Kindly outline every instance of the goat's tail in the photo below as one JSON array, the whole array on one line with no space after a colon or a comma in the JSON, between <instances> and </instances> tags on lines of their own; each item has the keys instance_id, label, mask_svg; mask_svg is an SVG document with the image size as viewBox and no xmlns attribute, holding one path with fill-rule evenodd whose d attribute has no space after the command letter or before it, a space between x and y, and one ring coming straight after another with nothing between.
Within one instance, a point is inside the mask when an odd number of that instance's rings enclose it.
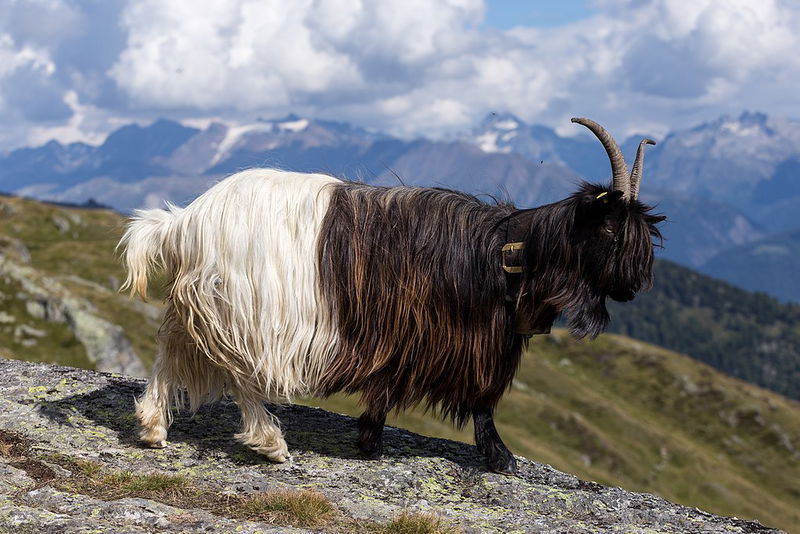
<instances>
[{"instance_id":1,"label":"goat's tail","mask_svg":"<svg viewBox=\"0 0 800 534\"><path fill-rule=\"evenodd\" d=\"M139 296L146 300L148 276L157 268L166 268L169 255L168 245L169 235L176 215L182 210L172 205L168 205L168 209L136 210L128 225L126 230L118 245L117 250L124 249L124 261L127 271L127 277L121 288L122 291L129 290L131 296Z\"/></svg>"}]
</instances>

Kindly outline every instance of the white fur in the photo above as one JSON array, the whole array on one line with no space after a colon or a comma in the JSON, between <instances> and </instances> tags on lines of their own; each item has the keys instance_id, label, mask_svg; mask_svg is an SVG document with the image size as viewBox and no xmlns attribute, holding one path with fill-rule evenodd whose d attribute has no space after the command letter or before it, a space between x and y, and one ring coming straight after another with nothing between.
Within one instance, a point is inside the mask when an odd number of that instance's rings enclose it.
<instances>
[{"instance_id":1,"label":"white fur","mask_svg":"<svg viewBox=\"0 0 800 534\"><path fill-rule=\"evenodd\" d=\"M138 211L119 245L125 248L128 277L124 286L133 293L145 296L148 275L157 266L173 277L164 321L159 338L159 352L148 388L137 404L143 440L153 446L163 446L170 420L169 407L185 387L192 408L230 392L242 411L243 431L236 438L275 461L284 461L289 453L273 417L263 408L263 401L285 401L296 395L313 393L338 344L334 320L320 293L317 254L319 231L330 200L329 186L338 180L327 176L258 169L240 172L218 183L184 209Z\"/></svg>"}]
</instances>

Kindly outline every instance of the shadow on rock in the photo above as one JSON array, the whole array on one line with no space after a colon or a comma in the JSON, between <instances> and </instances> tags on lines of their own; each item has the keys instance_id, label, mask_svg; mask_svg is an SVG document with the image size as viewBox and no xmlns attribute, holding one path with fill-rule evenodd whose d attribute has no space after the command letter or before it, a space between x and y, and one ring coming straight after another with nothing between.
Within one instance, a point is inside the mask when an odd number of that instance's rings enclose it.
<instances>
[{"instance_id":1,"label":"shadow on rock","mask_svg":"<svg viewBox=\"0 0 800 534\"><path fill-rule=\"evenodd\" d=\"M73 415L77 413L101 426L114 431L122 444L136 448L144 448L138 438L138 424L134 411L134 399L141 395L145 384L111 377L109 384L88 393L77 394L57 400L39 402L40 413L60 425L74 426ZM266 404L266 408L280 420L290 452L309 452L324 456L352 459L359 458L355 444L357 435L356 419L320 409L298 405L278 405ZM265 459L234 440L233 435L239 431L240 413L235 404L227 399L201 407L195 414L173 409L174 419L169 431L168 442L182 442L192 446L203 456L211 452L222 452L238 463L266 463ZM384 434L384 458L425 457L441 457L452 461L468 469L483 469L483 462L474 446L440 439L423 437L401 429L386 427Z\"/></svg>"}]
</instances>

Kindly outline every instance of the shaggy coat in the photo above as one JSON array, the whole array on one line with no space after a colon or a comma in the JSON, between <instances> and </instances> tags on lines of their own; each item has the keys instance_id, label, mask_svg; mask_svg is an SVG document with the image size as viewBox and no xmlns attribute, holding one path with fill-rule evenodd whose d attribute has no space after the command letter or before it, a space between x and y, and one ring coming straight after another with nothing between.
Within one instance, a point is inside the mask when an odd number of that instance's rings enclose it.
<instances>
[{"instance_id":1,"label":"shaggy coat","mask_svg":"<svg viewBox=\"0 0 800 534\"><path fill-rule=\"evenodd\" d=\"M466 194L440 189L400 187L384 188L340 181L328 176L258 169L238 173L217 184L187 207L137 212L122 240L131 292L145 296L148 278L155 267L167 273L167 303L153 375L137 407L142 439L151 446L164 446L172 404L186 392L192 409L230 393L242 410L243 427L238 439L274 461L284 461L289 453L275 419L264 409L263 401L284 402L295 396L360 393L366 410L360 422L362 454L380 455L380 432L386 412L422 403L460 425L474 415L478 445L496 470L513 470L513 457L493 461L491 457L507 453L491 422L491 413L515 374L530 331L546 331L558 314L565 314L575 335L596 335L607 325L606 296L625 301L651 282L652 236L658 237L655 218L636 200L626 203L612 189L588 184L562 202L523 212L508 204L487 204ZM504 271L501 249L510 239L524 242L524 273L511 275Z\"/></svg>"},{"instance_id":2,"label":"shaggy coat","mask_svg":"<svg viewBox=\"0 0 800 534\"><path fill-rule=\"evenodd\" d=\"M344 182L330 188L330 206L322 226L318 246L321 291L338 325L339 345L322 378L319 393L326 395L339 391L362 392L365 406L404 409L423 401L463 424L477 400L494 405L511 381L519 362L519 350L509 356L507 348L514 343L513 320L505 308L506 281L499 257L503 238L496 229L499 221L513 210L510 206L489 206L466 194L446 190L415 188L381 188Z\"/></svg>"}]
</instances>

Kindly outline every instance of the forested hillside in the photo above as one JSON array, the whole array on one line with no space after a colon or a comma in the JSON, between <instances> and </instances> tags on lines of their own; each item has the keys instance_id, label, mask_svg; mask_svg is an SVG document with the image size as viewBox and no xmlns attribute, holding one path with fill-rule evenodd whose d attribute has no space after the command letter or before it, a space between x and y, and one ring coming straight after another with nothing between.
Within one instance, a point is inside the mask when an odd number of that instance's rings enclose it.
<instances>
[{"instance_id":1,"label":"forested hillside","mask_svg":"<svg viewBox=\"0 0 800 534\"><path fill-rule=\"evenodd\" d=\"M610 330L687 354L728 374L796 399L800 399L800 305L782 303L762 293L752 293L664 260L656 262L653 289L630 302L622 304L611 303L612 320Z\"/></svg>"}]
</instances>

